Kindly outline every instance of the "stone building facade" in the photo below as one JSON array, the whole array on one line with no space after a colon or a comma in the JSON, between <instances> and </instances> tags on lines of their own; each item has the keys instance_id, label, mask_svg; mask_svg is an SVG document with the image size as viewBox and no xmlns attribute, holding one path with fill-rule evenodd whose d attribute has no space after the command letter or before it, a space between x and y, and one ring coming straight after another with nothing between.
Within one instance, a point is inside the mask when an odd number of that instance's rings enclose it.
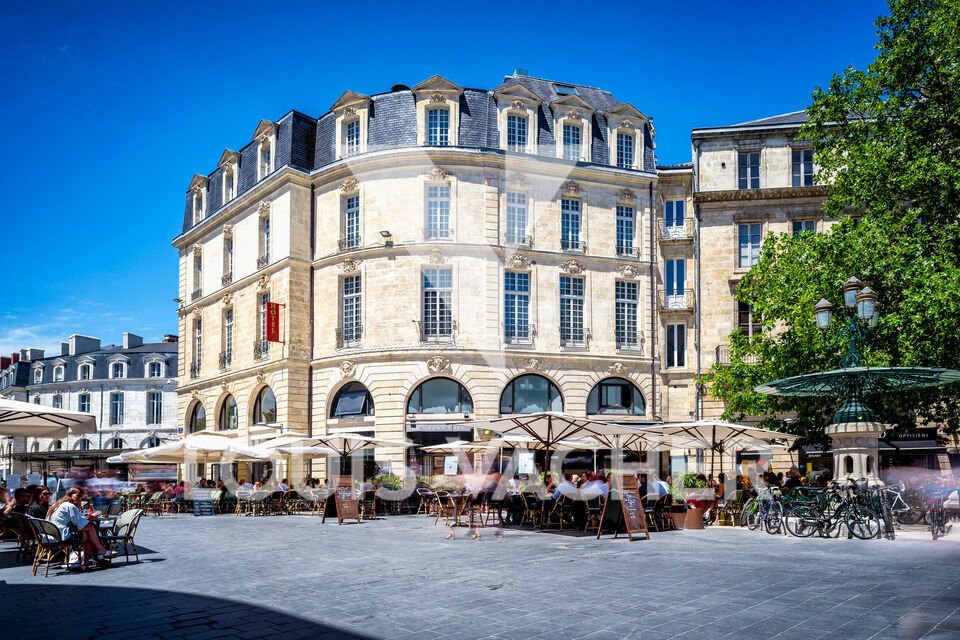
<instances>
[{"instance_id":1,"label":"stone building facade","mask_svg":"<svg viewBox=\"0 0 960 640\"><path fill-rule=\"evenodd\" d=\"M659 385L662 331L658 327L657 179L652 121L638 109L594 88L514 75L492 90L464 88L436 75L418 85L372 96L347 91L320 119L292 112L275 122L262 121L250 143L239 152L225 151L216 172L195 177L188 191L183 231L174 243L180 254L180 377L178 415L187 432L214 431L252 442L278 434L323 434L339 428L425 443L472 436L472 420L549 408L634 422L658 420L661 412ZM265 300L281 304L281 342L265 343ZM405 463L403 450L376 450L376 460L397 470ZM428 472L431 460L415 461Z\"/></svg>"},{"instance_id":2,"label":"stone building facade","mask_svg":"<svg viewBox=\"0 0 960 640\"><path fill-rule=\"evenodd\" d=\"M161 343L144 343L142 337L124 332L122 345L101 346L100 339L74 334L62 343L59 356L47 356L41 349L27 349L0 359L0 397L93 414L97 417L97 433L66 437L59 440L44 438L4 438L0 452L0 473L21 474L45 469L50 472L67 470L73 467L106 467L105 458L125 450L154 446L177 438L176 387L178 369L176 336L169 336Z\"/></svg>"}]
</instances>

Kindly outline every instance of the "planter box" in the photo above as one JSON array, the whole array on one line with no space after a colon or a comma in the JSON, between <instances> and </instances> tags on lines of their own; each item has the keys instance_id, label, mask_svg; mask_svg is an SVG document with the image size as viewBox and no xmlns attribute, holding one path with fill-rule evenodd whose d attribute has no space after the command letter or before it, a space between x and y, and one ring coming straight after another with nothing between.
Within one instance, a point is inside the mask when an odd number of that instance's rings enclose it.
<instances>
[{"instance_id":1,"label":"planter box","mask_svg":"<svg viewBox=\"0 0 960 640\"><path fill-rule=\"evenodd\" d=\"M704 509L702 508L688 508L685 515L684 529L704 529L703 519Z\"/></svg>"},{"instance_id":2,"label":"planter box","mask_svg":"<svg viewBox=\"0 0 960 640\"><path fill-rule=\"evenodd\" d=\"M674 527L679 530L683 530L685 525L686 515L686 509L682 510L671 510L671 516L673 523Z\"/></svg>"}]
</instances>

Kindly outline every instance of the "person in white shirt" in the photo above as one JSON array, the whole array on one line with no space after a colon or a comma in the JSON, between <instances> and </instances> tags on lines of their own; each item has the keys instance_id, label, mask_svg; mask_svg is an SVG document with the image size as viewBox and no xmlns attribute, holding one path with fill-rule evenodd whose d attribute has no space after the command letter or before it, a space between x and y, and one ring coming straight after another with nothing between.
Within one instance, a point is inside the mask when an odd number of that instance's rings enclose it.
<instances>
[{"instance_id":1,"label":"person in white shirt","mask_svg":"<svg viewBox=\"0 0 960 640\"><path fill-rule=\"evenodd\" d=\"M248 481L250 480L246 480L240 485L240 489L243 490L248 491L252 491L253 489L253 485Z\"/></svg>"},{"instance_id":2,"label":"person in white shirt","mask_svg":"<svg viewBox=\"0 0 960 640\"><path fill-rule=\"evenodd\" d=\"M570 472L565 472L563 476L563 480L557 487L553 494L553 499L556 500L562 495L567 494L576 494L578 491L576 486L572 481Z\"/></svg>"},{"instance_id":3,"label":"person in white shirt","mask_svg":"<svg viewBox=\"0 0 960 640\"><path fill-rule=\"evenodd\" d=\"M279 484L277 488L277 490L282 491L287 491L289 490L289 486L286 478L284 478Z\"/></svg>"},{"instance_id":4,"label":"person in white shirt","mask_svg":"<svg viewBox=\"0 0 960 640\"><path fill-rule=\"evenodd\" d=\"M584 498L588 499L592 497L599 496L607 497L609 491L609 487L600 474L594 472L589 475L590 479L580 489L581 494Z\"/></svg>"},{"instance_id":5,"label":"person in white shirt","mask_svg":"<svg viewBox=\"0 0 960 640\"><path fill-rule=\"evenodd\" d=\"M73 534L69 526L72 523L80 533L83 539L84 555L86 559L96 559L99 563L113 556L101 543L95 525L82 516L80 509L82 497L82 489L75 487L68 490L63 498L57 501L50 509L47 514L47 519L58 527L64 541L69 540Z\"/></svg>"}]
</instances>

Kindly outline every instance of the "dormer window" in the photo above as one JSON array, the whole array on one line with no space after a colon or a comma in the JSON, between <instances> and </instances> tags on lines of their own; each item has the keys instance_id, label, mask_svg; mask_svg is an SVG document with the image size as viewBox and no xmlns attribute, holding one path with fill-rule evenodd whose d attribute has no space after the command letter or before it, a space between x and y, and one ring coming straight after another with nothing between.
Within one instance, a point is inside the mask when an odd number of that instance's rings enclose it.
<instances>
[{"instance_id":1,"label":"dormer window","mask_svg":"<svg viewBox=\"0 0 960 640\"><path fill-rule=\"evenodd\" d=\"M110 370L110 377L114 379L121 379L126 377L126 364L120 361L111 363Z\"/></svg>"},{"instance_id":2,"label":"dormer window","mask_svg":"<svg viewBox=\"0 0 960 640\"><path fill-rule=\"evenodd\" d=\"M33 378L35 384L38 384L42 383L43 372L42 368L39 367L34 369Z\"/></svg>"},{"instance_id":3,"label":"dormer window","mask_svg":"<svg viewBox=\"0 0 960 640\"><path fill-rule=\"evenodd\" d=\"M222 200L222 205L231 201L236 197L238 185L238 169L239 155L234 151L227 149L221 156L219 164L221 168Z\"/></svg>"},{"instance_id":4,"label":"dormer window","mask_svg":"<svg viewBox=\"0 0 960 640\"><path fill-rule=\"evenodd\" d=\"M359 120L354 120L346 124L344 136L344 155L348 156L356 154L360 152L360 124Z\"/></svg>"},{"instance_id":5,"label":"dormer window","mask_svg":"<svg viewBox=\"0 0 960 640\"><path fill-rule=\"evenodd\" d=\"M616 135L616 166L619 168L625 168L629 169L634 167L634 135L626 132L618 131Z\"/></svg>"},{"instance_id":6,"label":"dormer window","mask_svg":"<svg viewBox=\"0 0 960 640\"><path fill-rule=\"evenodd\" d=\"M163 363L159 361L152 361L147 363L147 377L153 378L157 378L162 377L163 369Z\"/></svg>"},{"instance_id":7,"label":"dormer window","mask_svg":"<svg viewBox=\"0 0 960 640\"><path fill-rule=\"evenodd\" d=\"M643 162L645 138L645 132L652 138L653 130L648 117L628 103L623 103L605 111L604 115L607 125L607 135L609 151L609 163L619 168L637 170L643 170Z\"/></svg>"},{"instance_id":8,"label":"dormer window","mask_svg":"<svg viewBox=\"0 0 960 640\"><path fill-rule=\"evenodd\" d=\"M427 119L428 127L427 144L430 146L448 146L450 142L449 128L450 124L449 111L445 108L433 108L427 110Z\"/></svg>"},{"instance_id":9,"label":"dormer window","mask_svg":"<svg viewBox=\"0 0 960 640\"><path fill-rule=\"evenodd\" d=\"M517 152L525 152L527 145L527 117L513 114L509 114L507 118L507 150Z\"/></svg>"},{"instance_id":10,"label":"dormer window","mask_svg":"<svg viewBox=\"0 0 960 640\"><path fill-rule=\"evenodd\" d=\"M193 198L193 210L194 224L200 222L204 217L203 194L199 191L195 191Z\"/></svg>"},{"instance_id":11,"label":"dormer window","mask_svg":"<svg viewBox=\"0 0 960 640\"><path fill-rule=\"evenodd\" d=\"M222 179L223 181L223 202L225 203L231 201L235 196L234 178L236 174L232 166L224 168Z\"/></svg>"},{"instance_id":12,"label":"dormer window","mask_svg":"<svg viewBox=\"0 0 960 640\"><path fill-rule=\"evenodd\" d=\"M254 134L254 139L257 144L256 152L257 166L257 180L259 181L265 178L275 170L276 140L277 124L263 119L257 128Z\"/></svg>"},{"instance_id":13,"label":"dormer window","mask_svg":"<svg viewBox=\"0 0 960 640\"><path fill-rule=\"evenodd\" d=\"M563 125L562 137L563 151L562 158L569 160L580 160L582 156L582 130L580 126L575 124L565 123Z\"/></svg>"},{"instance_id":14,"label":"dormer window","mask_svg":"<svg viewBox=\"0 0 960 640\"><path fill-rule=\"evenodd\" d=\"M438 75L436 75L412 88L416 102L418 133L418 144L429 146L458 146L458 129L460 102L463 92L462 88Z\"/></svg>"},{"instance_id":15,"label":"dormer window","mask_svg":"<svg viewBox=\"0 0 960 640\"><path fill-rule=\"evenodd\" d=\"M89 364L81 364L78 370L78 380L90 380L92 377L92 366Z\"/></svg>"},{"instance_id":16,"label":"dormer window","mask_svg":"<svg viewBox=\"0 0 960 640\"><path fill-rule=\"evenodd\" d=\"M577 90L575 86L569 85L559 84L555 84L554 87L558 95L562 96L573 95L579 95Z\"/></svg>"},{"instance_id":17,"label":"dormer window","mask_svg":"<svg viewBox=\"0 0 960 640\"><path fill-rule=\"evenodd\" d=\"M60 382L64 381L64 376L65 368L63 365L59 365L54 368L53 381L56 382Z\"/></svg>"}]
</instances>

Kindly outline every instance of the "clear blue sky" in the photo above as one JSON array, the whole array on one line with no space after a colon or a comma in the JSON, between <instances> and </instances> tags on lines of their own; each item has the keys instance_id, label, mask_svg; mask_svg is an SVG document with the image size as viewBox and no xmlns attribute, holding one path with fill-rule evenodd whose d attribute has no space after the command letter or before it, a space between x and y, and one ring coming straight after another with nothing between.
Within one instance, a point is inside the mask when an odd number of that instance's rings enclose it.
<instances>
[{"instance_id":1,"label":"clear blue sky","mask_svg":"<svg viewBox=\"0 0 960 640\"><path fill-rule=\"evenodd\" d=\"M874 58L875 18L886 11L885 2L864 0L843 2L610 2L564 5L533 3L328 3L244 2L225 3L129 2L7 2L0 12L0 113L5 124L2 184L5 201L0 354L31 345L51 349L71 333L83 333L116 344L124 330L155 340L176 331L177 255L170 243L181 229L184 193L193 174L211 172L224 148L242 148L262 118L277 119L292 108L319 117L346 88L372 95L400 82L411 86L437 72L465 87L492 88L517 66L536 76L603 87L654 118L659 163L689 162L689 135L692 127L729 124L805 108L812 90L848 65L864 67Z\"/></svg>"}]
</instances>

